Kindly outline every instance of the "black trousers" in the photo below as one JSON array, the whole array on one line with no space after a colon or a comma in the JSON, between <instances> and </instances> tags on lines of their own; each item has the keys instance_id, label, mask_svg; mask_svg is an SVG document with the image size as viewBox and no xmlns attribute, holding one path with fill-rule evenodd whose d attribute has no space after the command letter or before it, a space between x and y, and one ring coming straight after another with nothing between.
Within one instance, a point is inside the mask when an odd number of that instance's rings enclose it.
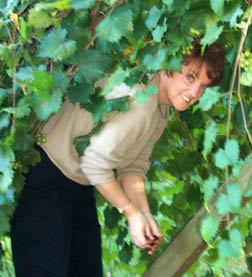
<instances>
[{"instance_id":1,"label":"black trousers","mask_svg":"<svg viewBox=\"0 0 252 277\"><path fill-rule=\"evenodd\" d=\"M99 277L102 277L101 244L100 226L98 222L94 196L94 191L92 186L84 186L74 182L65 177L59 170L50 160L41 148L40 150L42 162L30 169L18 206L13 217L11 229L11 234L13 257L16 274L16 277Z\"/></svg>"}]
</instances>

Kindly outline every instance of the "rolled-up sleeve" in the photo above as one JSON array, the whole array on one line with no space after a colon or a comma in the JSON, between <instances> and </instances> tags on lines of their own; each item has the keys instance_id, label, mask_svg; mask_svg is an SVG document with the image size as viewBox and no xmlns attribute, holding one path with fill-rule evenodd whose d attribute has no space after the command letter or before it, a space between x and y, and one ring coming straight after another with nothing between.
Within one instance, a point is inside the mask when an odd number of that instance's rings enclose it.
<instances>
[{"instance_id":1,"label":"rolled-up sleeve","mask_svg":"<svg viewBox=\"0 0 252 277\"><path fill-rule=\"evenodd\" d=\"M118 170L118 177L119 181L120 179L123 175L136 175L141 176L146 182L146 174L148 171L150 167L151 161L150 163L150 158L152 154L155 144L162 134L167 122L168 118L165 120L160 120L154 131L152 135L149 139L142 151L139 154L134 161L125 167L119 167ZM126 154L125 159L127 159L127 155Z\"/></svg>"},{"instance_id":2,"label":"rolled-up sleeve","mask_svg":"<svg viewBox=\"0 0 252 277\"><path fill-rule=\"evenodd\" d=\"M136 105L131 105L130 110L125 113L118 113L112 116L104 125L99 132L91 137L90 143L81 159L81 163L80 165L82 170L89 180L91 185L103 184L108 182L115 178L114 175L113 169L117 169L123 161L127 153L141 137L146 135L149 129L150 121L147 113Z\"/></svg>"},{"instance_id":3,"label":"rolled-up sleeve","mask_svg":"<svg viewBox=\"0 0 252 277\"><path fill-rule=\"evenodd\" d=\"M118 177L119 181L120 179L123 175L134 175L141 176L146 182L146 174L148 171L150 167L151 162L150 161L150 157L152 153L154 146L155 142L150 142L145 147L141 153L136 159L136 160L126 167L122 167L121 169L119 166L117 173L118 173Z\"/></svg>"}]
</instances>

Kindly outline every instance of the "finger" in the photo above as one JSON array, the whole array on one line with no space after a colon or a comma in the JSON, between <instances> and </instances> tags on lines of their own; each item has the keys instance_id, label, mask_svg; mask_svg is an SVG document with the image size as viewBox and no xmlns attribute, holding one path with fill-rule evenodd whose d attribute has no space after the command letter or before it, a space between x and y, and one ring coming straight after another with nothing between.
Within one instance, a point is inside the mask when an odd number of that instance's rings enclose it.
<instances>
[{"instance_id":1,"label":"finger","mask_svg":"<svg viewBox=\"0 0 252 277\"><path fill-rule=\"evenodd\" d=\"M163 236L159 230L158 226L155 224L151 224L151 231L153 235L153 236L158 237L158 238Z\"/></svg>"},{"instance_id":2,"label":"finger","mask_svg":"<svg viewBox=\"0 0 252 277\"><path fill-rule=\"evenodd\" d=\"M147 243L147 241L144 235L142 234L137 235L139 236L135 236L134 235L133 240L136 246L138 246L140 248L145 248Z\"/></svg>"},{"instance_id":3,"label":"finger","mask_svg":"<svg viewBox=\"0 0 252 277\"><path fill-rule=\"evenodd\" d=\"M148 227L146 227L145 230L145 238L147 238L149 240L154 240L154 236L153 236L150 228Z\"/></svg>"}]
</instances>

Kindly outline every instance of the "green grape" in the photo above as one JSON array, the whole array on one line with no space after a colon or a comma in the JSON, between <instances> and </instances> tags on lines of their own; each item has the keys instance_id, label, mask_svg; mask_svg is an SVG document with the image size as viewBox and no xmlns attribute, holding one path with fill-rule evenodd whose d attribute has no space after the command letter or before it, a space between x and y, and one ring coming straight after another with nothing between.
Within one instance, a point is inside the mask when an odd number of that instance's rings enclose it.
<instances>
[{"instance_id":1,"label":"green grape","mask_svg":"<svg viewBox=\"0 0 252 277\"><path fill-rule=\"evenodd\" d=\"M183 46L181 51L182 55L190 55L191 53L191 49L194 47L191 45L189 46Z\"/></svg>"},{"instance_id":2,"label":"green grape","mask_svg":"<svg viewBox=\"0 0 252 277\"><path fill-rule=\"evenodd\" d=\"M244 52L243 54L242 52L241 59L241 66L245 71L249 71L247 70L252 69L252 52L251 54L250 49L246 49Z\"/></svg>"},{"instance_id":3,"label":"green grape","mask_svg":"<svg viewBox=\"0 0 252 277\"><path fill-rule=\"evenodd\" d=\"M42 144L46 143L47 139L46 138L46 134L42 133L38 133L36 136L36 144L40 146Z\"/></svg>"},{"instance_id":4,"label":"green grape","mask_svg":"<svg viewBox=\"0 0 252 277\"><path fill-rule=\"evenodd\" d=\"M22 164L19 162L15 162L13 167L15 171L16 170L21 169L22 168Z\"/></svg>"},{"instance_id":5,"label":"green grape","mask_svg":"<svg viewBox=\"0 0 252 277\"><path fill-rule=\"evenodd\" d=\"M203 30L199 29L201 30L196 29L192 27L191 27L189 32L192 36L197 37L201 36L203 34Z\"/></svg>"}]
</instances>

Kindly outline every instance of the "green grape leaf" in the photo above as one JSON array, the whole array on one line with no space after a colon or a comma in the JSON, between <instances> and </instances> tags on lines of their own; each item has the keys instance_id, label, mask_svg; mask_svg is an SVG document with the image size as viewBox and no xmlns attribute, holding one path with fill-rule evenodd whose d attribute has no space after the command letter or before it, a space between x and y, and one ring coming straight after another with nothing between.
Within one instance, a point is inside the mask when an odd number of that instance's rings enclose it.
<instances>
[{"instance_id":1,"label":"green grape leaf","mask_svg":"<svg viewBox=\"0 0 252 277\"><path fill-rule=\"evenodd\" d=\"M223 28L223 26L217 26L217 24L215 23L208 27L205 34L201 40L201 44L203 49L204 50L207 45L210 45L216 41L222 32Z\"/></svg>"},{"instance_id":2,"label":"green grape leaf","mask_svg":"<svg viewBox=\"0 0 252 277\"><path fill-rule=\"evenodd\" d=\"M119 219L120 221L121 216L117 209L113 207L114 208L110 208L109 206L107 206L104 212L105 221L105 225L109 228L111 229L115 227L117 227L118 223Z\"/></svg>"},{"instance_id":3,"label":"green grape leaf","mask_svg":"<svg viewBox=\"0 0 252 277\"><path fill-rule=\"evenodd\" d=\"M222 14L221 20L224 22L229 22L231 28L235 27L235 26L237 22L237 18L243 14L243 10L242 9L239 1L238 1L234 3L225 3L223 11L223 16Z\"/></svg>"},{"instance_id":4,"label":"green grape leaf","mask_svg":"<svg viewBox=\"0 0 252 277\"><path fill-rule=\"evenodd\" d=\"M222 193L219 197L217 201L216 202L216 207L218 211L221 215L225 215L233 211L233 206L229 199L227 195Z\"/></svg>"},{"instance_id":5,"label":"green grape leaf","mask_svg":"<svg viewBox=\"0 0 252 277\"><path fill-rule=\"evenodd\" d=\"M157 24L164 11L163 9L160 10L154 5L149 12L149 14L145 22L145 23L149 30L151 30L156 27Z\"/></svg>"},{"instance_id":6,"label":"green grape leaf","mask_svg":"<svg viewBox=\"0 0 252 277\"><path fill-rule=\"evenodd\" d=\"M121 97L107 100L106 102L107 106L107 110L110 111L116 111L123 112L128 111L130 106L128 102L128 98L130 97L125 96L127 97Z\"/></svg>"},{"instance_id":7,"label":"green grape leaf","mask_svg":"<svg viewBox=\"0 0 252 277\"><path fill-rule=\"evenodd\" d=\"M208 244L214 239L217 234L219 227L220 223L218 219L214 216L211 214L210 214L202 220L201 225L201 229L200 229L202 237Z\"/></svg>"},{"instance_id":8,"label":"green grape leaf","mask_svg":"<svg viewBox=\"0 0 252 277\"><path fill-rule=\"evenodd\" d=\"M243 165L244 167L245 162L241 160L238 160L234 166L232 168L232 173L235 178L239 178L241 176Z\"/></svg>"},{"instance_id":9,"label":"green grape leaf","mask_svg":"<svg viewBox=\"0 0 252 277\"><path fill-rule=\"evenodd\" d=\"M52 31L42 39L39 52L38 55L41 57L46 57L51 58L55 61L60 60L62 60L69 57L70 56L75 52L76 48L76 42L72 40L65 41L67 33L68 32L64 29L58 29Z\"/></svg>"},{"instance_id":10,"label":"green grape leaf","mask_svg":"<svg viewBox=\"0 0 252 277\"><path fill-rule=\"evenodd\" d=\"M0 12L1 12L3 16L8 17L10 12L14 12L13 11L17 5L19 1L17 0L6 0L5 2L4 0L4 4L3 9L0 5Z\"/></svg>"},{"instance_id":11,"label":"green grape leaf","mask_svg":"<svg viewBox=\"0 0 252 277\"><path fill-rule=\"evenodd\" d=\"M160 43L164 33L167 31L167 22L166 24L167 19L165 17L163 24L163 26L158 25L155 30L152 31L153 38L155 42Z\"/></svg>"},{"instance_id":12,"label":"green grape leaf","mask_svg":"<svg viewBox=\"0 0 252 277\"><path fill-rule=\"evenodd\" d=\"M134 97L137 103L142 103L147 101L148 97L154 94L157 94L158 93L158 89L156 85L152 85L150 86L146 89L144 90L140 90L135 93L133 97Z\"/></svg>"},{"instance_id":13,"label":"green grape leaf","mask_svg":"<svg viewBox=\"0 0 252 277\"><path fill-rule=\"evenodd\" d=\"M215 191L218 187L219 181L218 177L211 175L210 174L209 178L202 183L201 187L202 193L203 191L204 199L205 203L208 203L211 199L213 196Z\"/></svg>"},{"instance_id":14,"label":"green grape leaf","mask_svg":"<svg viewBox=\"0 0 252 277\"><path fill-rule=\"evenodd\" d=\"M80 9L89 9L93 7L94 6L95 6L96 1L94 0L88 0L82 1L84 0L70 0L70 3L69 3L73 8L77 10Z\"/></svg>"},{"instance_id":15,"label":"green grape leaf","mask_svg":"<svg viewBox=\"0 0 252 277\"><path fill-rule=\"evenodd\" d=\"M32 81L33 79L34 70L31 66L27 66L25 67L20 67L16 75L16 77L20 80L24 82L25 81Z\"/></svg>"},{"instance_id":16,"label":"green grape leaf","mask_svg":"<svg viewBox=\"0 0 252 277\"><path fill-rule=\"evenodd\" d=\"M118 66L115 72L110 75L108 79L108 81L104 89L102 90L101 95L103 95L103 96L109 93L113 90L113 86L120 85L122 84L125 79L129 76L129 71L128 67L125 71L121 66Z\"/></svg>"},{"instance_id":17,"label":"green grape leaf","mask_svg":"<svg viewBox=\"0 0 252 277\"><path fill-rule=\"evenodd\" d=\"M0 191L5 192L9 187L12 183L14 175L14 170L11 168L6 168L3 174L0 173Z\"/></svg>"},{"instance_id":18,"label":"green grape leaf","mask_svg":"<svg viewBox=\"0 0 252 277\"><path fill-rule=\"evenodd\" d=\"M91 95L90 100L91 98L92 105L84 103L81 103L81 107L92 113L93 120L95 124L99 122L104 116L107 112L111 111L110 109L109 111L105 98L103 97L98 97L95 95Z\"/></svg>"},{"instance_id":19,"label":"green grape leaf","mask_svg":"<svg viewBox=\"0 0 252 277\"><path fill-rule=\"evenodd\" d=\"M179 56L173 56L169 57L168 61L165 65L165 68L169 70L178 71L176 72L181 72L181 67L182 61L183 59L181 55L177 55Z\"/></svg>"},{"instance_id":20,"label":"green grape leaf","mask_svg":"<svg viewBox=\"0 0 252 277\"><path fill-rule=\"evenodd\" d=\"M24 123L18 122L16 124L15 134L14 135L15 143L13 147L13 149L19 151L24 152L32 149L34 145L35 140L33 135L28 133L29 128L30 126Z\"/></svg>"},{"instance_id":21,"label":"green grape leaf","mask_svg":"<svg viewBox=\"0 0 252 277\"><path fill-rule=\"evenodd\" d=\"M10 188L8 189L3 193L5 194L1 193L0 194L0 206L3 205L14 203L15 199L14 201L14 189Z\"/></svg>"},{"instance_id":22,"label":"green grape leaf","mask_svg":"<svg viewBox=\"0 0 252 277\"><path fill-rule=\"evenodd\" d=\"M245 86L251 87L252 85L252 70L248 70L250 71L243 72L241 78L241 84Z\"/></svg>"},{"instance_id":23,"label":"green grape leaf","mask_svg":"<svg viewBox=\"0 0 252 277\"><path fill-rule=\"evenodd\" d=\"M55 79L51 73L39 70L36 69L33 74L33 79L34 77L33 83L32 81L33 90L36 94L40 100L49 101L51 97L51 92L52 90L56 85Z\"/></svg>"},{"instance_id":24,"label":"green grape leaf","mask_svg":"<svg viewBox=\"0 0 252 277\"><path fill-rule=\"evenodd\" d=\"M110 42L117 42L124 36L133 31L132 12L129 8L128 6L123 6L119 7L116 7L112 14L108 17L107 17L103 20L99 24L96 29L99 37Z\"/></svg>"},{"instance_id":25,"label":"green grape leaf","mask_svg":"<svg viewBox=\"0 0 252 277\"><path fill-rule=\"evenodd\" d=\"M85 104L92 103L90 99L90 94L93 89L93 87L89 84L84 81L82 85L74 87L68 89L67 93L70 101L73 104L78 103Z\"/></svg>"},{"instance_id":26,"label":"green grape leaf","mask_svg":"<svg viewBox=\"0 0 252 277\"><path fill-rule=\"evenodd\" d=\"M14 117L15 119L19 119L29 115L31 113L31 109L30 108L29 103L27 103L27 99L25 97L21 98L18 102L17 107L16 105Z\"/></svg>"},{"instance_id":27,"label":"green grape leaf","mask_svg":"<svg viewBox=\"0 0 252 277\"><path fill-rule=\"evenodd\" d=\"M104 2L111 6L118 0L104 0Z\"/></svg>"},{"instance_id":28,"label":"green grape leaf","mask_svg":"<svg viewBox=\"0 0 252 277\"><path fill-rule=\"evenodd\" d=\"M0 142L0 173L1 171L3 173L8 167L12 167L12 163L14 162L15 158L13 150L6 144L2 142Z\"/></svg>"},{"instance_id":29,"label":"green grape leaf","mask_svg":"<svg viewBox=\"0 0 252 277\"><path fill-rule=\"evenodd\" d=\"M0 113L0 130L9 126L10 120L10 114L5 112L1 112L3 113Z\"/></svg>"},{"instance_id":30,"label":"green grape leaf","mask_svg":"<svg viewBox=\"0 0 252 277\"><path fill-rule=\"evenodd\" d=\"M79 136L75 138L74 139L73 143L75 146L75 148L80 158L84 153L87 146L89 145L91 136L97 133L100 129L104 122L100 121L96 125L88 134L83 136Z\"/></svg>"},{"instance_id":31,"label":"green grape leaf","mask_svg":"<svg viewBox=\"0 0 252 277\"><path fill-rule=\"evenodd\" d=\"M211 7L216 14L221 15L223 10L224 5L224 1L226 0L210 0Z\"/></svg>"},{"instance_id":32,"label":"green grape leaf","mask_svg":"<svg viewBox=\"0 0 252 277\"><path fill-rule=\"evenodd\" d=\"M175 0L169 1L171 0L166 0L166 2L168 2L170 12L171 11L175 11L183 15L187 9L189 9L191 1L192 0L177 0L173 1Z\"/></svg>"},{"instance_id":33,"label":"green grape leaf","mask_svg":"<svg viewBox=\"0 0 252 277\"><path fill-rule=\"evenodd\" d=\"M153 70L154 71L158 71L162 66L165 60L166 55L166 51L164 49L160 49L157 54L153 56L154 55L149 54L145 55L144 60L145 61L143 61L146 67L149 71Z\"/></svg>"},{"instance_id":34,"label":"green grape leaf","mask_svg":"<svg viewBox=\"0 0 252 277\"><path fill-rule=\"evenodd\" d=\"M85 135L83 136L79 136L75 138L74 137L73 143L75 146L75 148L79 156L79 157L83 156L84 153L87 146L89 145L90 141L90 137L89 135Z\"/></svg>"},{"instance_id":35,"label":"green grape leaf","mask_svg":"<svg viewBox=\"0 0 252 277\"><path fill-rule=\"evenodd\" d=\"M3 211L0 210L0 223L1 221L0 228L0 237L5 236L3 235L7 235L5 234L10 231L10 219L8 215Z\"/></svg>"},{"instance_id":36,"label":"green grape leaf","mask_svg":"<svg viewBox=\"0 0 252 277\"><path fill-rule=\"evenodd\" d=\"M8 96L12 95L12 90L10 89L1 89L0 87L0 103L1 105L2 101L4 101L4 98L5 100Z\"/></svg>"},{"instance_id":37,"label":"green grape leaf","mask_svg":"<svg viewBox=\"0 0 252 277\"><path fill-rule=\"evenodd\" d=\"M38 28L38 29L42 28L46 28L53 24L55 20L44 11L33 8L29 12L28 20L28 24L34 28Z\"/></svg>"},{"instance_id":38,"label":"green grape leaf","mask_svg":"<svg viewBox=\"0 0 252 277\"><path fill-rule=\"evenodd\" d=\"M175 0L162 0L163 3L168 6L172 6L174 1Z\"/></svg>"},{"instance_id":39,"label":"green grape leaf","mask_svg":"<svg viewBox=\"0 0 252 277\"><path fill-rule=\"evenodd\" d=\"M215 165L220 168L223 169L230 164L228 163L230 162L228 157L226 153L223 149L220 149L216 152L215 157Z\"/></svg>"},{"instance_id":40,"label":"green grape leaf","mask_svg":"<svg viewBox=\"0 0 252 277\"><path fill-rule=\"evenodd\" d=\"M52 93L51 97L49 101L43 101L39 99L36 95L33 95L29 100L29 102L31 106L34 110L37 116L40 120L45 120L49 118L52 113L57 113L59 110L62 102L63 92L62 90L58 89L54 89Z\"/></svg>"},{"instance_id":41,"label":"green grape leaf","mask_svg":"<svg viewBox=\"0 0 252 277\"><path fill-rule=\"evenodd\" d=\"M242 235L240 231L236 229L232 229L234 230L231 230L229 236L230 236L230 240L229 241L223 240L220 241L218 245L219 253L221 256L224 259L228 257L239 258L242 254Z\"/></svg>"},{"instance_id":42,"label":"green grape leaf","mask_svg":"<svg viewBox=\"0 0 252 277\"><path fill-rule=\"evenodd\" d=\"M198 108L202 110L203 111L207 111L211 109L213 105L217 103L219 98L219 91L218 93L219 87L207 87L203 95L200 97L199 102L196 106Z\"/></svg>"},{"instance_id":43,"label":"green grape leaf","mask_svg":"<svg viewBox=\"0 0 252 277\"><path fill-rule=\"evenodd\" d=\"M186 184L182 181L175 181L177 182L173 183L173 185L166 186L165 191L167 192L165 192L167 197L170 196L174 196L172 195L177 194L181 192L182 192L185 185Z\"/></svg>"},{"instance_id":44,"label":"green grape leaf","mask_svg":"<svg viewBox=\"0 0 252 277\"><path fill-rule=\"evenodd\" d=\"M95 82L96 81L104 76L104 71L111 66L111 62L110 58L106 55L96 50L94 50L90 49L90 50L84 52L83 50L80 56L75 57L74 62L76 62L76 65L79 66L79 70L75 76L75 80L81 84L82 84L84 80L89 83Z\"/></svg>"},{"instance_id":45,"label":"green grape leaf","mask_svg":"<svg viewBox=\"0 0 252 277\"><path fill-rule=\"evenodd\" d=\"M158 204L155 198L151 197L149 200L150 209L152 214L155 215L157 214L158 210Z\"/></svg>"},{"instance_id":46,"label":"green grape leaf","mask_svg":"<svg viewBox=\"0 0 252 277\"><path fill-rule=\"evenodd\" d=\"M46 10L50 12L50 11L55 10L55 8L59 10L60 11L68 9L72 8L71 7L69 4L69 0L58 0L58 1L50 3L39 3L35 5L35 9L39 11L42 10Z\"/></svg>"},{"instance_id":47,"label":"green grape leaf","mask_svg":"<svg viewBox=\"0 0 252 277\"><path fill-rule=\"evenodd\" d=\"M9 68L13 68L14 64L13 59L13 54L15 50L17 45L15 44L3 45L5 44L0 44L0 54L1 60L4 59L4 60L7 64Z\"/></svg>"},{"instance_id":48,"label":"green grape leaf","mask_svg":"<svg viewBox=\"0 0 252 277\"><path fill-rule=\"evenodd\" d=\"M217 137L218 130L214 121L212 121L210 125L205 129L204 136L203 149L202 153L205 157L209 154L212 149L213 144L216 140L216 135Z\"/></svg>"},{"instance_id":49,"label":"green grape leaf","mask_svg":"<svg viewBox=\"0 0 252 277\"><path fill-rule=\"evenodd\" d=\"M228 190L227 188L228 193L226 194L221 194L216 202L216 206L218 210L218 211L221 215L225 215L229 213L233 213L238 212L241 206L242 196L242 192L240 184L232 183L228 185Z\"/></svg>"},{"instance_id":50,"label":"green grape leaf","mask_svg":"<svg viewBox=\"0 0 252 277\"><path fill-rule=\"evenodd\" d=\"M118 245L122 245L125 240L126 235L127 237L127 233L128 233L126 228L119 228L119 231L117 237L116 242Z\"/></svg>"},{"instance_id":51,"label":"green grape leaf","mask_svg":"<svg viewBox=\"0 0 252 277\"><path fill-rule=\"evenodd\" d=\"M119 259L124 262L128 264L132 258L133 254L133 244L129 245L125 243L121 250L119 251L118 256L119 254Z\"/></svg>"},{"instance_id":52,"label":"green grape leaf","mask_svg":"<svg viewBox=\"0 0 252 277\"><path fill-rule=\"evenodd\" d=\"M68 75L66 75L62 72L53 72L53 76L56 82L56 87L64 92L68 90L67 89L69 84L69 80L67 76Z\"/></svg>"},{"instance_id":53,"label":"green grape leaf","mask_svg":"<svg viewBox=\"0 0 252 277\"><path fill-rule=\"evenodd\" d=\"M252 195L252 175L251 175L248 182L248 186L245 192L244 191L244 196L247 197L251 197Z\"/></svg>"},{"instance_id":54,"label":"green grape leaf","mask_svg":"<svg viewBox=\"0 0 252 277\"><path fill-rule=\"evenodd\" d=\"M5 192L11 184L13 179L14 173L12 167L12 165L15 159L14 153L10 146L2 142L0 142L0 190L1 192Z\"/></svg>"},{"instance_id":55,"label":"green grape leaf","mask_svg":"<svg viewBox=\"0 0 252 277\"><path fill-rule=\"evenodd\" d=\"M238 162L239 156L239 145L237 141L235 140L227 140L225 144L225 150L227 157L228 155L229 163L230 165L234 165Z\"/></svg>"},{"instance_id":56,"label":"green grape leaf","mask_svg":"<svg viewBox=\"0 0 252 277\"><path fill-rule=\"evenodd\" d=\"M20 31L21 38L20 36L21 41L25 43L25 42L29 41L30 43L32 40L32 27L25 21L23 17L19 17Z\"/></svg>"},{"instance_id":57,"label":"green grape leaf","mask_svg":"<svg viewBox=\"0 0 252 277\"><path fill-rule=\"evenodd\" d=\"M242 197L242 189L240 184L234 183L232 183L228 185L228 195L231 202L235 209L235 210L240 208L241 207Z\"/></svg>"}]
</instances>

